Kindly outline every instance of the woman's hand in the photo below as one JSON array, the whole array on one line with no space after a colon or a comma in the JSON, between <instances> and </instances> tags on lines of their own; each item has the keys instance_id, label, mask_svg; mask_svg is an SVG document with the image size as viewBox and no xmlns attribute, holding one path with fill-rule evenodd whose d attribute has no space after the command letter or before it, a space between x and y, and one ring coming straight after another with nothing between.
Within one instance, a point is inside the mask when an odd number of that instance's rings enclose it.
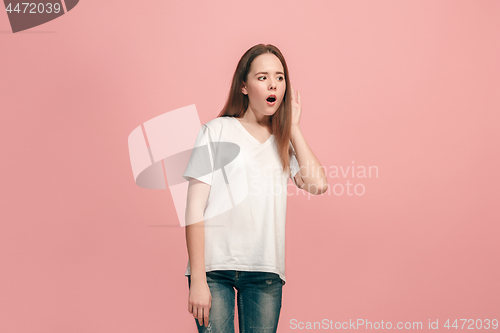
<instances>
[{"instance_id":1,"label":"woman's hand","mask_svg":"<svg viewBox=\"0 0 500 333\"><path fill-rule=\"evenodd\" d=\"M193 314L194 317L198 319L199 325L208 327L209 317L209 313L211 306L211 302L212 298L209 287L206 281L200 281L196 282L191 280L191 284L189 292L188 305L188 311Z\"/></svg>"},{"instance_id":2,"label":"woman's hand","mask_svg":"<svg viewBox=\"0 0 500 333\"><path fill-rule=\"evenodd\" d=\"M295 96L295 92L293 88L293 86L291 86L292 95L291 98L292 119L292 129L294 126L299 127L300 123L301 111L301 101L300 92L297 91L297 99Z\"/></svg>"}]
</instances>

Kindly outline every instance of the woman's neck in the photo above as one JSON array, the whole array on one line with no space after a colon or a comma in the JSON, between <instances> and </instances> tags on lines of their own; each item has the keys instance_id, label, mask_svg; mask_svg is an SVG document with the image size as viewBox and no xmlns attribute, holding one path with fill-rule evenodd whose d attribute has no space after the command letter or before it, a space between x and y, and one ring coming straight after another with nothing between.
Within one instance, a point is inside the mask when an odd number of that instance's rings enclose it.
<instances>
[{"instance_id":1,"label":"woman's neck","mask_svg":"<svg viewBox=\"0 0 500 333\"><path fill-rule=\"evenodd\" d=\"M249 106L247 110L244 114L240 119L243 119L245 122L261 126L261 127L270 128L271 126L271 120L270 116L262 115L256 115L256 114Z\"/></svg>"}]
</instances>

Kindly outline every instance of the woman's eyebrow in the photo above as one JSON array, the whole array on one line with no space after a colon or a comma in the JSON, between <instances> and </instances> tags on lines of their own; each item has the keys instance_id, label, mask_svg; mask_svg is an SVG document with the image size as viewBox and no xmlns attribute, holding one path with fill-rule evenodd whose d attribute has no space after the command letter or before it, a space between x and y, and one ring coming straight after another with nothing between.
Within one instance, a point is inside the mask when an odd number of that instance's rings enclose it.
<instances>
[{"instance_id":1,"label":"woman's eyebrow","mask_svg":"<svg viewBox=\"0 0 500 333\"><path fill-rule=\"evenodd\" d=\"M268 72L259 72L254 75L264 74L268 74ZM284 73L280 71L277 71L276 74L279 74L284 75Z\"/></svg>"}]
</instances>

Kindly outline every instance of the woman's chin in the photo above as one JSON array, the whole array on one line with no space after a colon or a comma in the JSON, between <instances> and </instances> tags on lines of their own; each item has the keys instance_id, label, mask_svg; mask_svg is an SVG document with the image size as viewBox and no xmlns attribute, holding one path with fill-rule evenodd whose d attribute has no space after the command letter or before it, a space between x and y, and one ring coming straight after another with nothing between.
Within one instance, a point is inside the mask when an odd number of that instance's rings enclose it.
<instances>
[{"instance_id":1,"label":"woman's chin","mask_svg":"<svg viewBox=\"0 0 500 333\"><path fill-rule=\"evenodd\" d=\"M269 110L265 112L265 115L268 116L273 116L276 112L278 110L273 110L269 111Z\"/></svg>"}]
</instances>

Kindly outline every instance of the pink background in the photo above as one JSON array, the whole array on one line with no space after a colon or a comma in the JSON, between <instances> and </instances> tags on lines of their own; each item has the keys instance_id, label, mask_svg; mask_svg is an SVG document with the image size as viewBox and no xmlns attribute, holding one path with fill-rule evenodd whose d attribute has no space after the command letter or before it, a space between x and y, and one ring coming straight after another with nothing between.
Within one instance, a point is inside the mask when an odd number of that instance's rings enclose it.
<instances>
[{"instance_id":1,"label":"pink background","mask_svg":"<svg viewBox=\"0 0 500 333\"><path fill-rule=\"evenodd\" d=\"M215 118L223 106L237 61L248 48L258 43L271 43L279 47L287 59L294 88L301 92L303 105L301 125L305 139L329 173L335 167L378 166L378 178L329 177L330 193L319 196L298 195L290 185L287 225L287 274L279 332L293 332L290 322L369 320L373 322L423 322L425 332L429 321L439 320L440 330L447 319L500 319L499 171L500 49L500 1L216 1L85 1L58 19L20 33L12 34L5 11L0 12L0 97L2 113L1 149L3 156L1 168L0 293L0 332L196 332L194 319L187 309L188 285L184 273L187 262L184 228L168 226L178 223L169 191L141 189L134 183L126 139L133 129L157 115L195 103L202 123ZM365 195L335 195L346 182L365 185Z\"/></svg>"}]
</instances>

